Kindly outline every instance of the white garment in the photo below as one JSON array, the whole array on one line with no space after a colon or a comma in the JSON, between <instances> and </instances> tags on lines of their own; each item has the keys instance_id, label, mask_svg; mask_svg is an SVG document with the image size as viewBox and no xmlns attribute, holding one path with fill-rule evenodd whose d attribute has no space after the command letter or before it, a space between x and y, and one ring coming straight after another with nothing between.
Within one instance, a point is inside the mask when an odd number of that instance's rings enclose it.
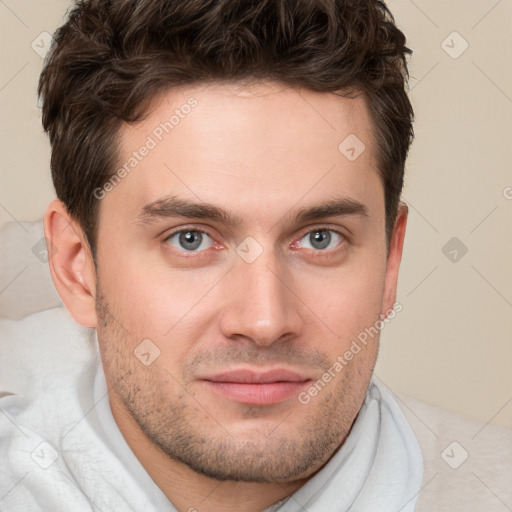
<instances>
[{"instance_id":1,"label":"white garment","mask_svg":"<svg viewBox=\"0 0 512 512\"><path fill-rule=\"evenodd\" d=\"M129 448L118 428L111 413L94 331L77 327L64 309L58 308L27 317L21 329L17 322L2 321L5 338L0 345L0 393L14 393L0 398L0 508L1 512L63 512L102 511L167 512L176 510L152 480ZM382 385L372 381L360 412L346 441L325 467L289 498L269 508L267 512L340 512L345 511L412 512L422 483L423 465L420 448L412 431L390 392Z\"/></svg>"}]
</instances>

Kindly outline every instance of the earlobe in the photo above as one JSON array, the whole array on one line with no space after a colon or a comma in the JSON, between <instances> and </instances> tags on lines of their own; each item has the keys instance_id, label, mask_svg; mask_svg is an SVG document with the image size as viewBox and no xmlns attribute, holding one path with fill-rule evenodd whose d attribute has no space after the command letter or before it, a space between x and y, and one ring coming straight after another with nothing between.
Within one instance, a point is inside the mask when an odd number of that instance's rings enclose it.
<instances>
[{"instance_id":1,"label":"earlobe","mask_svg":"<svg viewBox=\"0 0 512 512\"><path fill-rule=\"evenodd\" d=\"M95 297L96 293L95 287L96 279L94 263L87 240L80 226L69 214L64 204L58 200L54 200L47 208L44 218L44 227L48 248L48 259L52 278L55 286L66 308L78 323L86 327L96 327Z\"/></svg>"},{"instance_id":2,"label":"earlobe","mask_svg":"<svg viewBox=\"0 0 512 512\"><path fill-rule=\"evenodd\" d=\"M382 310L381 315L386 317L394 307L396 300L396 293L399 270L402 256L408 213L408 206L404 203L400 203L397 217L391 238L389 247L386 271Z\"/></svg>"}]
</instances>

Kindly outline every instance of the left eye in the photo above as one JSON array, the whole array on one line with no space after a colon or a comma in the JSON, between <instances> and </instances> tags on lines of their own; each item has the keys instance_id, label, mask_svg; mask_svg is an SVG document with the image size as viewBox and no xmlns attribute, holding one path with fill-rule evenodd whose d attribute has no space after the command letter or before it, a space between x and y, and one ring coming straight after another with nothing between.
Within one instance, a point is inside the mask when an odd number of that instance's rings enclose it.
<instances>
[{"instance_id":1,"label":"left eye","mask_svg":"<svg viewBox=\"0 0 512 512\"><path fill-rule=\"evenodd\" d=\"M342 235L332 230L326 229L321 229L319 230L315 230L310 232L299 241L301 247L310 249L319 250L331 249L337 246L343 239Z\"/></svg>"},{"instance_id":2,"label":"left eye","mask_svg":"<svg viewBox=\"0 0 512 512\"><path fill-rule=\"evenodd\" d=\"M175 233L168 237L166 240L169 244L181 250L192 252L192 251L197 252L210 248L214 242L205 232L197 230L184 230Z\"/></svg>"}]
</instances>

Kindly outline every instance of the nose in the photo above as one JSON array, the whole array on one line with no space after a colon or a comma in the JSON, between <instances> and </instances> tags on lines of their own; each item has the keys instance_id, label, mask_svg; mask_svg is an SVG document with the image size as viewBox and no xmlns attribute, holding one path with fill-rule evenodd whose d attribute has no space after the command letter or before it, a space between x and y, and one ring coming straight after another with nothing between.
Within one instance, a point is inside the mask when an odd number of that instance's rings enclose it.
<instances>
[{"instance_id":1,"label":"nose","mask_svg":"<svg viewBox=\"0 0 512 512\"><path fill-rule=\"evenodd\" d=\"M225 337L231 339L249 339L257 345L262 346L268 346L275 342L291 339L301 334L304 323L301 313L301 303L299 298L294 292L290 272L276 261L274 255L267 253L251 263L240 260L236 262L235 266L228 275L226 281L224 306L220 312L220 329Z\"/></svg>"}]
</instances>

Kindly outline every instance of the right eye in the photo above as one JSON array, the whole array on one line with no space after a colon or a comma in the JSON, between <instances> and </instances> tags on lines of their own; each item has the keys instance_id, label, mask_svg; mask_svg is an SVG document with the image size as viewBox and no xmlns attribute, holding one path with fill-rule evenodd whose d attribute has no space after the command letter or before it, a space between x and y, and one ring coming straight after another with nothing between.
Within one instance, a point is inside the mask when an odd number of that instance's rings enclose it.
<instances>
[{"instance_id":1,"label":"right eye","mask_svg":"<svg viewBox=\"0 0 512 512\"><path fill-rule=\"evenodd\" d=\"M165 239L165 242L180 250L188 252L200 252L213 246L213 241L209 235L203 231L190 229L186 229L175 232Z\"/></svg>"}]
</instances>

